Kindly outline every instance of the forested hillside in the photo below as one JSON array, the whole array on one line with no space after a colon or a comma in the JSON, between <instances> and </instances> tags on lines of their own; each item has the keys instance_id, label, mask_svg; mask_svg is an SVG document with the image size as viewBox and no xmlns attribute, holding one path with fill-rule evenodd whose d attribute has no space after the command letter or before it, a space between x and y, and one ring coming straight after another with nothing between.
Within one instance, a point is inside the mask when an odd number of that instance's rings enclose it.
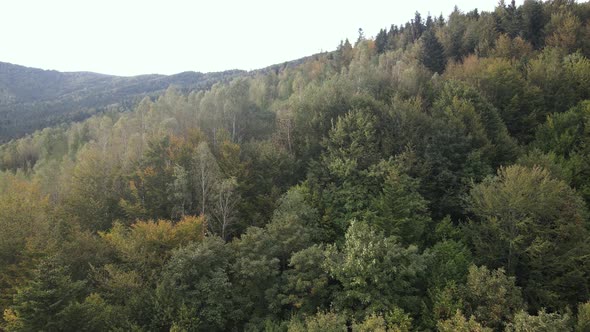
<instances>
[{"instance_id":1,"label":"forested hillside","mask_svg":"<svg viewBox=\"0 0 590 332\"><path fill-rule=\"evenodd\" d=\"M94 114L110 110L127 110L131 108L145 96L158 96L170 85L176 85L187 91L210 88L214 83L228 81L245 72L236 70L205 74L193 72L186 72L170 76L158 75L146 75L131 77L121 77L85 72L73 72L67 73L31 68L0 62L0 142L5 142L13 138L18 138L44 128L72 121L81 121Z\"/></svg>"},{"instance_id":2,"label":"forested hillside","mask_svg":"<svg viewBox=\"0 0 590 332\"><path fill-rule=\"evenodd\" d=\"M187 93L172 87L158 98L145 97L127 113L111 110L81 122L46 129L0 146L0 283L1 329L8 331L574 331L590 331L590 50L590 4L559 0L545 2L526 0L522 6L500 2L493 13L455 9L448 17L422 17L418 12L410 22L378 31L375 37L341 42L335 51L316 55L298 64L279 66Z\"/></svg>"}]
</instances>

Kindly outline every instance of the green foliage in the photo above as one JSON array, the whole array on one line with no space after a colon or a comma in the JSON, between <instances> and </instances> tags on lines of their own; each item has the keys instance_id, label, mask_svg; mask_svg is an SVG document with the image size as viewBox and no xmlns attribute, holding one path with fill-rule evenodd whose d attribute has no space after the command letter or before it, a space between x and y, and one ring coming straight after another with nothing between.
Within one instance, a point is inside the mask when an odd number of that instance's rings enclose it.
<instances>
[{"instance_id":1,"label":"green foliage","mask_svg":"<svg viewBox=\"0 0 590 332\"><path fill-rule=\"evenodd\" d=\"M263 321L263 317L269 312L277 314L285 303L293 300L288 294L286 299L281 294L280 279L281 281L281 271L286 270L292 254L308 247L312 244L314 228L307 226L305 216L312 211L307 210L305 202L299 200L295 190L283 198L281 206L271 222L264 228L251 227L239 238L230 243L235 256L231 269L233 296L233 300L236 306L233 314L237 323L248 321L253 324L257 324ZM314 277L316 272L311 272Z\"/></svg>"},{"instance_id":2,"label":"green foliage","mask_svg":"<svg viewBox=\"0 0 590 332\"><path fill-rule=\"evenodd\" d=\"M298 170L298 163L293 154L289 152L286 148L279 146L275 143L270 141L258 141L249 143L244 145L242 154L248 165L247 174L243 175L244 182L240 184L243 193L240 207L241 217L251 219L243 222L248 225L262 226L272 218L273 211L277 209L281 195L287 191L291 186L297 183L296 171Z\"/></svg>"},{"instance_id":3,"label":"green foliage","mask_svg":"<svg viewBox=\"0 0 590 332\"><path fill-rule=\"evenodd\" d=\"M444 49L443 45L439 42L435 34L432 30L428 30L423 34L422 39L423 47L421 55L420 60L423 65L430 70L435 73L441 74L444 70L446 65L446 59L444 53Z\"/></svg>"},{"instance_id":4,"label":"green foliage","mask_svg":"<svg viewBox=\"0 0 590 332\"><path fill-rule=\"evenodd\" d=\"M459 295L461 286L456 284L454 281L450 281L443 289L437 289L430 291L430 298L432 302L432 317L426 317L423 319L425 324L434 326L438 322L453 319L456 312L462 310L464 305Z\"/></svg>"},{"instance_id":5,"label":"green foliage","mask_svg":"<svg viewBox=\"0 0 590 332\"><path fill-rule=\"evenodd\" d=\"M458 282L462 282L466 281L468 270L471 265L473 260L471 252L465 244L452 240L447 240L437 243L429 250L431 257L428 262L427 273L427 282L430 289L441 289L447 285L447 283L454 281Z\"/></svg>"},{"instance_id":6,"label":"green foliage","mask_svg":"<svg viewBox=\"0 0 590 332\"><path fill-rule=\"evenodd\" d=\"M42 262L36 270L33 277L26 285L19 289L14 298L12 309L23 330L34 331L60 330L65 327L63 324L70 318L76 318L76 325L80 326L84 324L83 317L74 317L70 315L76 304L83 296L86 285L86 281L73 281L68 274L67 268L56 263L50 259Z\"/></svg>"},{"instance_id":7,"label":"green foliage","mask_svg":"<svg viewBox=\"0 0 590 332\"><path fill-rule=\"evenodd\" d=\"M125 316L115 307L110 305L95 292L86 297L82 303L76 302L66 307L63 311L58 314L59 324L57 330L98 331L122 329L128 329L133 327L128 324Z\"/></svg>"},{"instance_id":8,"label":"green foliage","mask_svg":"<svg viewBox=\"0 0 590 332\"><path fill-rule=\"evenodd\" d=\"M514 322L508 325L506 331L513 332L527 332L531 331L550 332L564 331L571 330L571 319L570 314L548 313L544 310L540 310L537 315L531 315L523 311L519 312L515 317Z\"/></svg>"},{"instance_id":9,"label":"green foliage","mask_svg":"<svg viewBox=\"0 0 590 332\"><path fill-rule=\"evenodd\" d=\"M396 307L391 311L385 315L385 320L389 329L394 332L408 332L412 330L412 324L413 320L410 315L406 313L401 309Z\"/></svg>"},{"instance_id":10,"label":"green foliage","mask_svg":"<svg viewBox=\"0 0 590 332\"><path fill-rule=\"evenodd\" d=\"M116 219L123 216L119 203L121 192L120 164L108 150L105 146L87 145L78 155L79 160L73 171L69 190L64 199L64 211L85 228L94 231L100 231L108 229Z\"/></svg>"},{"instance_id":11,"label":"green foliage","mask_svg":"<svg viewBox=\"0 0 590 332\"><path fill-rule=\"evenodd\" d=\"M431 223L426 200L418 193L418 184L416 180L411 178L405 174L401 174L398 169L388 162L382 162L371 168L369 176L382 184L382 191L372 200L367 219L369 222L381 231L387 236L396 235L404 245L421 243L423 235L426 229Z\"/></svg>"},{"instance_id":12,"label":"green foliage","mask_svg":"<svg viewBox=\"0 0 590 332\"><path fill-rule=\"evenodd\" d=\"M325 141L326 151L317 167L312 169L308 184L323 209L323 220L328 220L328 234L338 236L344 233L351 219L364 219L378 227L388 235L399 235L403 243L418 243L424 229L430 221L426 202L418 192L416 181L399 171L393 163L381 160L380 142L377 124L377 118L368 111L353 110L340 118L329 134L329 138Z\"/></svg>"},{"instance_id":13,"label":"green foliage","mask_svg":"<svg viewBox=\"0 0 590 332\"><path fill-rule=\"evenodd\" d=\"M231 301L232 286L229 280L229 249L220 238L207 238L201 243L193 243L183 248L177 250L173 253L162 274L157 291L158 303L165 304L167 319L172 324L172 328L187 330L223 330L233 309Z\"/></svg>"},{"instance_id":14,"label":"green foliage","mask_svg":"<svg viewBox=\"0 0 590 332\"><path fill-rule=\"evenodd\" d=\"M430 202L430 208L435 219L441 219L448 214L455 218L464 216L462 197L468 186L470 179L479 180L491 173L493 168L514 159L517 151L513 140L509 136L495 109L472 88L456 82L449 82L443 86L432 110L426 111L420 103L401 103L395 106L395 119L400 122L398 132L395 136L396 149L400 154L397 158L410 175L421 179L419 192Z\"/></svg>"},{"instance_id":15,"label":"green foliage","mask_svg":"<svg viewBox=\"0 0 590 332\"><path fill-rule=\"evenodd\" d=\"M512 321L516 312L525 308L520 288L515 285L515 278L506 276L502 269L490 271L485 266L479 267L472 265L463 283L459 285L453 281L448 282L445 288L434 290L433 319L440 321L457 319L453 313L460 309L467 317L471 317L484 327L496 330L502 330L507 323Z\"/></svg>"},{"instance_id":16,"label":"green foliage","mask_svg":"<svg viewBox=\"0 0 590 332\"><path fill-rule=\"evenodd\" d=\"M0 79L12 72L11 87L0 87L0 142L45 125L57 124L0 146L0 330L230 331L392 331L587 330L590 270L588 234L589 171L590 45L590 5L569 0L547 1L526 0L521 6L501 1L493 12L463 11L456 8L448 18L416 15L409 23L380 30L373 41L362 32L354 46L346 39L337 49L241 75L237 72L127 78L35 71L0 63Z\"/></svg>"},{"instance_id":17,"label":"green foliage","mask_svg":"<svg viewBox=\"0 0 590 332\"><path fill-rule=\"evenodd\" d=\"M590 302L585 302L587 303L580 303L577 308L578 311L577 316L577 321L575 327L575 331L578 332L583 332L590 331Z\"/></svg>"},{"instance_id":18,"label":"green foliage","mask_svg":"<svg viewBox=\"0 0 590 332\"><path fill-rule=\"evenodd\" d=\"M500 58L479 58L475 56L471 56L462 63L450 67L446 73L450 78L459 79L479 88L482 94L497 110L498 115L487 116L485 124L499 128L499 122L504 122L510 134L521 142L526 143L531 142L534 126L544 119L546 105L542 100L542 92L540 88L534 85L532 80L528 81L516 63L504 57ZM505 52L512 54L516 51L509 50ZM496 52L501 52L499 48L501 44L497 46ZM510 48L515 48L511 43ZM497 118L501 115L501 120ZM503 41L499 38L498 42Z\"/></svg>"},{"instance_id":19,"label":"green foliage","mask_svg":"<svg viewBox=\"0 0 590 332\"><path fill-rule=\"evenodd\" d=\"M484 266L480 267L470 266L464 290L461 295L465 306L465 314L473 316L484 326L493 328L498 331L506 322L510 322L517 311L524 308L520 290L515 284L516 279L513 277L507 277L502 269L490 271Z\"/></svg>"},{"instance_id":20,"label":"green foliage","mask_svg":"<svg viewBox=\"0 0 590 332\"><path fill-rule=\"evenodd\" d=\"M343 332L348 331L347 326L347 321L346 317L340 314L332 312L319 312L313 316L305 317L304 321L294 318L290 323L288 327L288 332L301 332L305 331L316 332Z\"/></svg>"},{"instance_id":21,"label":"green foliage","mask_svg":"<svg viewBox=\"0 0 590 332\"><path fill-rule=\"evenodd\" d=\"M342 249L330 245L327 249L326 266L331 276L341 284L343 290L336 294L335 303L336 308L360 317L376 312L386 312L395 306L399 307L410 312L416 312L419 302L419 281L423 274L426 257L420 254L415 246L405 248L400 245L395 237L384 237L381 233L377 232L365 223L359 222L353 222L347 232Z\"/></svg>"},{"instance_id":22,"label":"green foliage","mask_svg":"<svg viewBox=\"0 0 590 332\"><path fill-rule=\"evenodd\" d=\"M473 245L478 262L494 267L504 267L508 273L515 274L519 283L523 287L524 297L532 308L539 308L543 305L554 308L559 308L568 303L573 306L582 299L587 298L587 266L584 262L589 250L586 245L587 229L586 209L582 200L565 182L551 178L548 172L540 168L526 168L519 165L499 169L497 177L489 178L472 189L469 200L470 208L477 218L470 226Z\"/></svg>"},{"instance_id":23,"label":"green foliage","mask_svg":"<svg viewBox=\"0 0 590 332\"><path fill-rule=\"evenodd\" d=\"M472 315L469 320L464 317L460 310L457 310L455 315L451 318L447 320L443 321L439 321L437 325L438 331L445 332L490 332L494 330L484 327L479 323L475 319Z\"/></svg>"},{"instance_id":24,"label":"green foliage","mask_svg":"<svg viewBox=\"0 0 590 332\"><path fill-rule=\"evenodd\" d=\"M38 185L25 181L14 176L8 175L0 183L0 230L0 278L0 307L6 308L15 292L17 287L22 286L28 279L40 255L45 249L46 245L45 240L50 234L51 225L47 219L49 210L48 199L40 191Z\"/></svg>"},{"instance_id":25,"label":"green foliage","mask_svg":"<svg viewBox=\"0 0 590 332\"><path fill-rule=\"evenodd\" d=\"M585 198L586 202L590 202L590 184L587 179L590 171L588 158L590 143L589 137L590 119L590 104L586 101L564 113L558 113L548 116L546 123L538 128L534 145L542 151L552 154L559 170L563 171L563 179L570 183Z\"/></svg>"},{"instance_id":26,"label":"green foliage","mask_svg":"<svg viewBox=\"0 0 590 332\"><path fill-rule=\"evenodd\" d=\"M315 245L292 254L289 265L290 269L284 272L283 275L285 282L283 293L281 296L281 303L288 306L298 313L311 314L318 309L328 310L332 299L332 294L339 289L333 282L328 272L323 265L325 258L325 252L322 246Z\"/></svg>"}]
</instances>

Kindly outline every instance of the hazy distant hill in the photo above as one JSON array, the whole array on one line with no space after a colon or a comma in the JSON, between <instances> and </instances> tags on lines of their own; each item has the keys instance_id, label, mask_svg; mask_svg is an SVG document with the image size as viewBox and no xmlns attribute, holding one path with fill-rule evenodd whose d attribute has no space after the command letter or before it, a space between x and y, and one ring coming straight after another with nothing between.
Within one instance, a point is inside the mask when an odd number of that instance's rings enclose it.
<instances>
[{"instance_id":1,"label":"hazy distant hill","mask_svg":"<svg viewBox=\"0 0 590 332\"><path fill-rule=\"evenodd\" d=\"M129 77L123 77L86 72L60 72L52 70L44 70L0 62L0 142L25 135L38 129L64 122L81 120L111 105L128 106L146 95L158 94L171 85L176 85L185 90L201 89L208 88L216 82L227 80L246 72L237 70L214 73L185 72L173 75L145 75Z\"/></svg>"}]
</instances>

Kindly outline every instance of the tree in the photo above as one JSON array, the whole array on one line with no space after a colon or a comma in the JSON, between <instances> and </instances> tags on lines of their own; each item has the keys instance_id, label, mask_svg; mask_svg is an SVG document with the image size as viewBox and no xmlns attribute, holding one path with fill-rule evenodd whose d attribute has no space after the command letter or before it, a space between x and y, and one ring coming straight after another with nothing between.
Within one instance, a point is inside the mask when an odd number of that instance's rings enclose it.
<instances>
[{"instance_id":1,"label":"tree","mask_svg":"<svg viewBox=\"0 0 590 332\"><path fill-rule=\"evenodd\" d=\"M313 332L344 332L348 331L346 316L333 312L319 312L312 316L305 317L304 321L296 318L291 320L288 327L288 332L302 332L306 331Z\"/></svg>"},{"instance_id":2,"label":"tree","mask_svg":"<svg viewBox=\"0 0 590 332\"><path fill-rule=\"evenodd\" d=\"M416 10L414 18L411 22L412 43L413 42L417 40L421 37L423 32L425 28L425 26L420 13Z\"/></svg>"},{"instance_id":3,"label":"tree","mask_svg":"<svg viewBox=\"0 0 590 332\"><path fill-rule=\"evenodd\" d=\"M533 49L531 44L519 37L512 39L503 33L496 41L496 45L493 54L497 57L503 58L512 61L526 61L531 56Z\"/></svg>"},{"instance_id":4,"label":"tree","mask_svg":"<svg viewBox=\"0 0 590 332\"><path fill-rule=\"evenodd\" d=\"M355 322L352 327L352 331L367 332L372 331L379 332L383 332L387 331L387 325L384 318L382 316L374 315L370 315L363 321L359 322Z\"/></svg>"},{"instance_id":5,"label":"tree","mask_svg":"<svg viewBox=\"0 0 590 332\"><path fill-rule=\"evenodd\" d=\"M431 257L428 263L426 281L432 291L438 289L442 289L450 283L455 282L459 284L466 282L468 272L473 260L472 255L467 246L462 243L451 239L436 243L430 250Z\"/></svg>"},{"instance_id":6,"label":"tree","mask_svg":"<svg viewBox=\"0 0 590 332\"><path fill-rule=\"evenodd\" d=\"M462 313L458 310L455 315L451 318L447 320L443 321L439 321L437 325L438 331L443 332L492 332L493 330L489 328L484 327L479 323L475 319L472 315L469 320L466 320Z\"/></svg>"},{"instance_id":7,"label":"tree","mask_svg":"<svg viewBox=\"0 0 590 332\"><path fill-rule=\"evenodd\" d=\"M377 54L381 54L385 52L386 51L387 43L387 29L381 29L377 35L375 39L375 43L376 49Z\"/></svg>"},{"instance_id":8,"label":"tree","mask_svg":"<svg viewBox=\"0 0 590 332\"><path fill-rule=\"evenodd\" d=\"M172 329L201 330L222 330L226 328L228 317L233 310L230 295L232 290L228 275L230 263L229 249L221 238L207 237L200 243L192 243L185 247L174 251L161 276L157 290L157 296L165 309L164 314L171 324Z\"/></svg>"},{"instance_id":9,"label":"tree","mask_svg":"<svg viewBox=\"0 0 590 332\"><path fill-rule=\"evenodd\" d=\"M188 172L182 166L176 165L174 168L173 175L174 179L173 183L169 184L170 200L174 203L173 212L173 217L184 217L188 210L190 211L192 197L190 187Z\"/></svg>"},{"instance_id":10,"label":"tree","mask_svg":"<svg viewBox=\"0 0 590 332\"><path fill-rule=\"evenodd\" d=\"M508 34L512 38L516 37L521 30L522 22L522 18L521 13L518 9L516 5L515 0L512 0L509 5L505 5L504 0L501 0L494 13L497 21L497 29L499 32Z\"/></svg>"},{"instance_id":11,"label":"tree","mask_svg":"<svg viewBox=\"0 0 590 332\"><path fill-rule=\"evenodd\" d=\"M486 99L486 103L495 106L495 112L499 114L510 134L523 144L532 141L535 126L546 116L547 103L543 99L543 90L536 85L531 84L531 82L539 83L538 79L544 82L545 78L527 79L511 59L499 58L479 58L475 56L467 57L462 65L452 66L446 70L446 75L462 80L473 86L477 86L480 90L479 94ZM508 44L506 52L512 57L512 53L518 54L522 51L520 46L516 46L518 39L510 40L507 36L503 35L497 40L495 52L502 53L501 47L504 42ZM496 122L489 118L484 122L491 124ZM546 70L540 66L539 69Z\"/></svg>"},{"instance_id":12,"label":"tree","mask_svg":"<svg viewBox=\"0 0 590 332\"><path fill-rule=\"evenodd\" d=\"M236 310L232 313L233 325L244 326L247 322L256 326L267 317L277 313L277 309L271 306L276 300L279 293L280 260L272 251L274 242L262 228L250 227L239 239L235 239L230 243L235 257L231 268L232 298Z\"/></svg>"},{"instance_id":13,"label":"tree","mask_svg":"<svg viewBox=\"0 0 590 332\"><path fill-rule=\"evenodd\" d=\"M342 291L336 293L334 303L337 308L358 318L365 317L367 314L385 312L397 306L411 313L418 311L417 296L421 277L425 267L426 256L420 255L416 246L410 246L405 248L400 245L395 237L385 237L365 223L361 222L353 222L347 232L342 250L331 244L327 249L326 266L331 276L341 284Z\"/></svg>"},{"instance_id":14,"label":"tree","mask_svg":"<svg viewBox=\"0 0 590 332\"><path fill-rule=\"evenodd\" d=\"M419 186L416 180L402 173L390 162L381 162L371 168L369 175L376 183L380 183L382 189L372 198L367 197L367 199L372 199L369 210L366 214L367 221L385 234L385 236L397 236L400 242L405 245L414 244L422 244L424 235L431 223L430 214L428 210L428 203L418 192Z\"/></svg>"},{"instance_id":15,"label":"tree","mask_svg":"<svg viewBox=\"0 0 590 332\"><path fill-rule=\"evenodd\" d=\"M100 234L103 239L113 247L122 261L127 263L143 273L146 278L156 277L156 273L161 269L172 253L172 250L182 245L186 245L192 242L200 242L204 237L206 224L203 217L186 216L178 222L174 223L166 220L152 221L138 221L129 227L124 226L120 223L116 223L111 230Z\"/></svg>"},{"instance_id":16,"label":"tree","mask_svg":"<svg viewBox=\"0 0 590 332\"><path fill-rule=\"evenodd\" d=\"M239 188L242 199L239 205L240 217L240 224L235 226L238 232L248 226L264 226L272 217L274 212L280 203L281 196L301 178L300 172L303 168L293 154L288 152L286 148L268 140L243 144L240 158L245 166L239 177Z\"/></svg>"},{"instance_id":17,"label":"tree","mask_svg":"<svg viewBox=\"0 0 590 332\"><path fill-rule=\"evenodd\" d=\"M290 271L281 277L281 272L288 269L290 260L293 254L311 246L318 230L312 225L316 218L313 210L302 198L298 189L294 189L284 196L279 207L275 213L271 222L263 228L255 227L249 227L239 239L234 239L231 243L235 257L232 267L233 300L236 304L235 317L235 322L243 324L247 322L255 328L259 328L266 317L282 314L282 309L290 304L292 299L298 296L298 286L291 288L283 278L289 279ZM316 261L309 263L300 261L310 259L299 257L301 269L293 272L296 277L308 278L307 274L321 279L325 275L318 270L323 261ZM313 251L311 256L316 257L317 251ZM320 281L311 280L312 284ZM287 284L286 289L281 286Z\"/></svg>"},{"instance_id":18,"label":"tree","mask_svg":"<svg viewBox=\"0 0 590 332\"><path fill-rule=\"evenodd\" d=\"M466 53L464 49L464 42L463 40L467 26L467 20L464 14L455 6L454 10L449 16L446 28L442 32L441 41L445 48L445 53L448 58L456 61L460 61Z\"/></svg>"},{"instance_id":19,"label":"tree","mask_svg":"<svg viewBox=\"0 0 590 332\"><path fill-rule=\"evenodd\" d=\"M372 314L368 316L361 322L354 322L352 326L352 332L384 332L388 331L401 332L408 332L412 330L412 318L401 309L396 307L390 312L384 315Z\"/></svg>"},{"instance_id":20,"label":"tree","mask_svg":"<svg viewBox=\"0 0 590 332\"><path fill-rule=\"evenodd\" d=\"M508 273L516 276L526 300L533 309L539 309L543 306L556 309L568 304L572 306L589 298L588 276L590 272L588 260L590 249L586 243L587 231L587 214L583 200L563 181L553 179L547 171L537 167L510 166L498 169L498 175L487 179L482 183L474 186L470 193L469 208L476 218L470 224L470 234L476 257L479 262L494 268L504 267Z\"/></svg>"},{"instance_id":21,"label":"tree","mask_svg":"<svg viewBox=\"0 0 590 332\"><path fill-rule=\"evenodd\" d=\"M567 53L573 52L578 48L581 25L579 18L570 12L561 12L552 14L550 23L548 25L548 36L546 40L547 45L563 49Z\"/></svg>"},{"instance_id":22,"label":"tree","mask_svg":"<svg viewBox=\"0 0 590 332\"><path fill-rule=\"evenodd\" d=\"M444 47L438 40L432 29L428 29L422 36L422 48L420 58L421 63L427 68L433 72L440 74L444 71L446 64L446 59L444 53Z\"/></svg>"},{"instance_id":23,"label":"tree","mask_svg":"<svg viewBox=\"0 0 590 332\"><path fill-rule=\"evenodd\" d=\"M0 304L0 310L7 308L17 288L23 285L28 279L34 268L38 264L37 260L40 255L45 252L51 229L51 223L49 217L49 203L48 198L41 191L38 185L12 175L0 176Z\"/></svg>"},{"instance_id":24,"label":"tree","mask_svg":"<svg viewBox=\"0 0 590 332\"><path fill-rule=\"evenodd\" d=\"M507 326L506 331L509 332L529 332L536 331L543 332L564 331L571 330L571 318L569 314L562 315L558 313L548 313L544 310L540 310L536 316L523 311L519 312L515 317L515 321Z\"/></svg>"},{"instance_id":25,"label":"tree","mask_svg":"<svg viewBox=\"0 0 590 332\"><path fill-rule=\"evenodd\" d=\"M337 287L331 283L332 280L323 265L325 258L325 252L323 247L319 245L315 245L292 254L289 265L290 269L286 270L283 274L285 285L281 299L281 304L289 306L289 309L298 314L313 314L317 309L324 310L329 309L333 292L337 290Z\"/></svg>"},{"instance_id":26,"label":"tree","mask_svg":"<svg viewBox=\"0 0 590 332\"><path fill-rule=\"evenodd\" d=\"M355 48L359 46L359 44L366 40L363 29L361 28L359 28L358 31L358 37L356 42L355 43Z\"/></svg>"},{"instance_id":27,"label":"tree","mask_svg":"<svg viewBox=\"0 0 590 332\"><path fill-rule=\"evenodd\" d=\"M515 277L507 277L502 269L490 271L484 266L479 267L471 266L467 277L467 281L461 295L465 308L466 315L472 315L484 326L493 328L497 330L501 329L506 323L512 321L515 313L520 310L524 309L524 304L521 297L521 291L515 284Z\"/></svg>"},{"instance_id":28,"label":"tree","mask_svg":"<svg viewBox=\"0 0 590 332\"><path fill-rule=\"evenodd\" d=\"M536 134L536 141L532 144L543 152L552 154L559 170L562 175L562 179L568 181L585 199L587 203L590 203L590 183L588 180L590 173L590 149L590 102L583 102L564 113L557 113L549 115L546 122L538 127Z\"/></svg>"},{"instance_id":29,"label":"tree","mask_svg":"<svg viewBox=\"0 0 590 332\"><path fill-rule=\"evenodd\" d=\"M220 173L219 167L215 158L211 152L206 142L202 142L197 147L196 153L193 160L195 178L195 182L197 185L200 200L198 204L200 213L204 215L207 211L207 206L209 201L212 200L212 194L216 183L219 181Z\"/></svg>"},{"instance_id":30,"label":"tree","mask_svg":"<svg viewBox=\"0 0 590 332\"><path fill-rule=\"evenodd\" d=\"M49 258L40 264L34 275L33 279L29 281L27 285L19 289L14 298L14 302L12 309L21 325L23 330L36 331L43 331L60 330L62 316L67 307L82 299L86 285L86 281L72 281L68 273L67 267L61 266Z\"/></svg>"},{"instance_id":31,"label":"tree","mask_svg":"<svg viewBox=\"0 0 590 332\"><path fill-rule=\"evenodd\" d=\"M546 19L543 10L543 2L536 0L526 0L520 8L522 13L524 38L528 40L536 50L542 47L544 43L544 31L543 29L546 23Z\"/></svg>"},{"instance_id":32,"label":"tree","mask_svg":"<svg viewBox=\"0 0 590 332\"><path fill-rule=\"evenodd\" d=\"M578 313L577 314L577 320L576 324L575 329L576 332L585 332L590 331L590 302L585 302L587 303L580 303L577 308Z\"/></svg>"},{"instance_id":33,"label":"tree","mask_svg":"<svg viewBox=\"0 0 590 332\"><path fill-rule=\"evenodd\" d=\"M119 195L119 205L131 220L142 219L170 219L173 215L173 210L174 206L169 199L171 186L175 182L174 172L174 166L178 164L186 168L189 165L180 162L183 154L187 154L185 141L182 137L166 135L150 141L148 148L145 152L140 164L136 169L134 173L129 176L129 190L127 196Z\"/></svg>"},{"instance_id":34,"label":"tree","mask_svg":"<svg viewBox=\"0 0 590 332\"><path fill-rule=\"evenodd\" d=\"M222 180L216 184L214 195L215 195L215 203L213 209L213 219L210 223L210 229L212 229L214 233L225 239L229 236L237 214L236 208L240 198L237 189L237 182L234 177Z\"/></svg>"},{"instance_id":35,"label":"tree","mask_svg":"<svg viewBox=\"0 0 590 332\"><path fill-rule=\"evenodd\" d=\"M324 209L324 220L330 220L329 224L324 225L329 235L343 235L350 219L362 217L366 211L369 203L366 198L372 196L370 190L376 187L368 185L367 172L370 167L379 161L379 138L376 128L377 118L367 110L366 112L356 109L339 118L329 134L329 138L325 140L324 144L326 152L321 157L321 163L317 164L317 169L312 168L308 175L310 187L313 195L317 195L321 205Z\"/></svg>"},{"instance_id":36,"label":"tree","mask_svg":"<svg viewBox=\"0 0 590 332\"><path fill-rule=\"evenodd\" d=\"M391 131L393 150L401 169L413 178L421 178L419 192L430 204L429 208L434 219L441 219L448 215L454 218L462 218L465 214L462 197L467 190L470 180L479 181L492 172L495 167L512 161L516 155L516 144L508 134L504 125L495 108L486 101L476 90L458 82L451 81L442 86L432 108L427 110L422 104L401 103L394 105L393 110L397 128Z\"/></svg>"},{"instance_id":37,"label":"tree","mask_svg":"<svg viewBox=\"0 0 590 332\"><path fill-rule=\"evenodd\" d=\"M75 302L67 306L63 311L58 314L58 324L55 328L60 331L72 330L81 331L91 331L100 332L106 329L113 330L129 330L135 327L127 321L127 317L117 307L109 305L100 295L93 293L88 296L81 302Z\"/></svg>"},{"instance_id":38,"label":"tree","mask_svg":"<svg viewBox=\"0 0 590 332\"><path fill-rule=\"evenodd\" d=\"M347 39L343 42L341 42L337 49L337 59L338 67L339 69L346 68L347 68L353 58L353 52L354 54L353 48L349 40Z\"/></svg>"},{"instance_id":39,"label":"tree","mask_svg":"<svg viewBox=\"0 0 590 332\"><path fill-rule=\"evenodd\" d=\"M71 178L70 191L66 194L64 208L67 213L85 228L94 231L100 231L108 229L116 219L125 216L118 202L122 195L120 166L114 157L97 145L87 145L78 155L78 159Z\"/></svg>"}]
</instances>

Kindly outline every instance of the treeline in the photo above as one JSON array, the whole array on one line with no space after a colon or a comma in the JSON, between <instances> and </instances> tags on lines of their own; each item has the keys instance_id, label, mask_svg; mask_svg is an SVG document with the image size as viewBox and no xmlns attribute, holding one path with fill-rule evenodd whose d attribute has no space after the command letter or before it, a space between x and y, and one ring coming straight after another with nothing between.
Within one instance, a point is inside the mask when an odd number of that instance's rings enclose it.
<instances>
[{"instance_id":1,"label":"treeline","mask_svg":"<svg viewBox=\"0 0 590 332\"><path fill-rule=\"evenodd\" d=\"M521 6L500 4L493 13L455 10L447 19L417 16L405 26L393 26L369 40L361 33L354 44L344 40L335 52L319 54L296 66L281 66L188 94L172 88L157 99L145 98L129 112L110 111L80 123L50 128L0 146L0 307L3 311L2 329L9 331L212 331L216 330L323 331L590 331L590 249L589 236L590 168L590 64L588 57L590 4L567 1L527 1Z\"/></svg>"}]
</instances>

